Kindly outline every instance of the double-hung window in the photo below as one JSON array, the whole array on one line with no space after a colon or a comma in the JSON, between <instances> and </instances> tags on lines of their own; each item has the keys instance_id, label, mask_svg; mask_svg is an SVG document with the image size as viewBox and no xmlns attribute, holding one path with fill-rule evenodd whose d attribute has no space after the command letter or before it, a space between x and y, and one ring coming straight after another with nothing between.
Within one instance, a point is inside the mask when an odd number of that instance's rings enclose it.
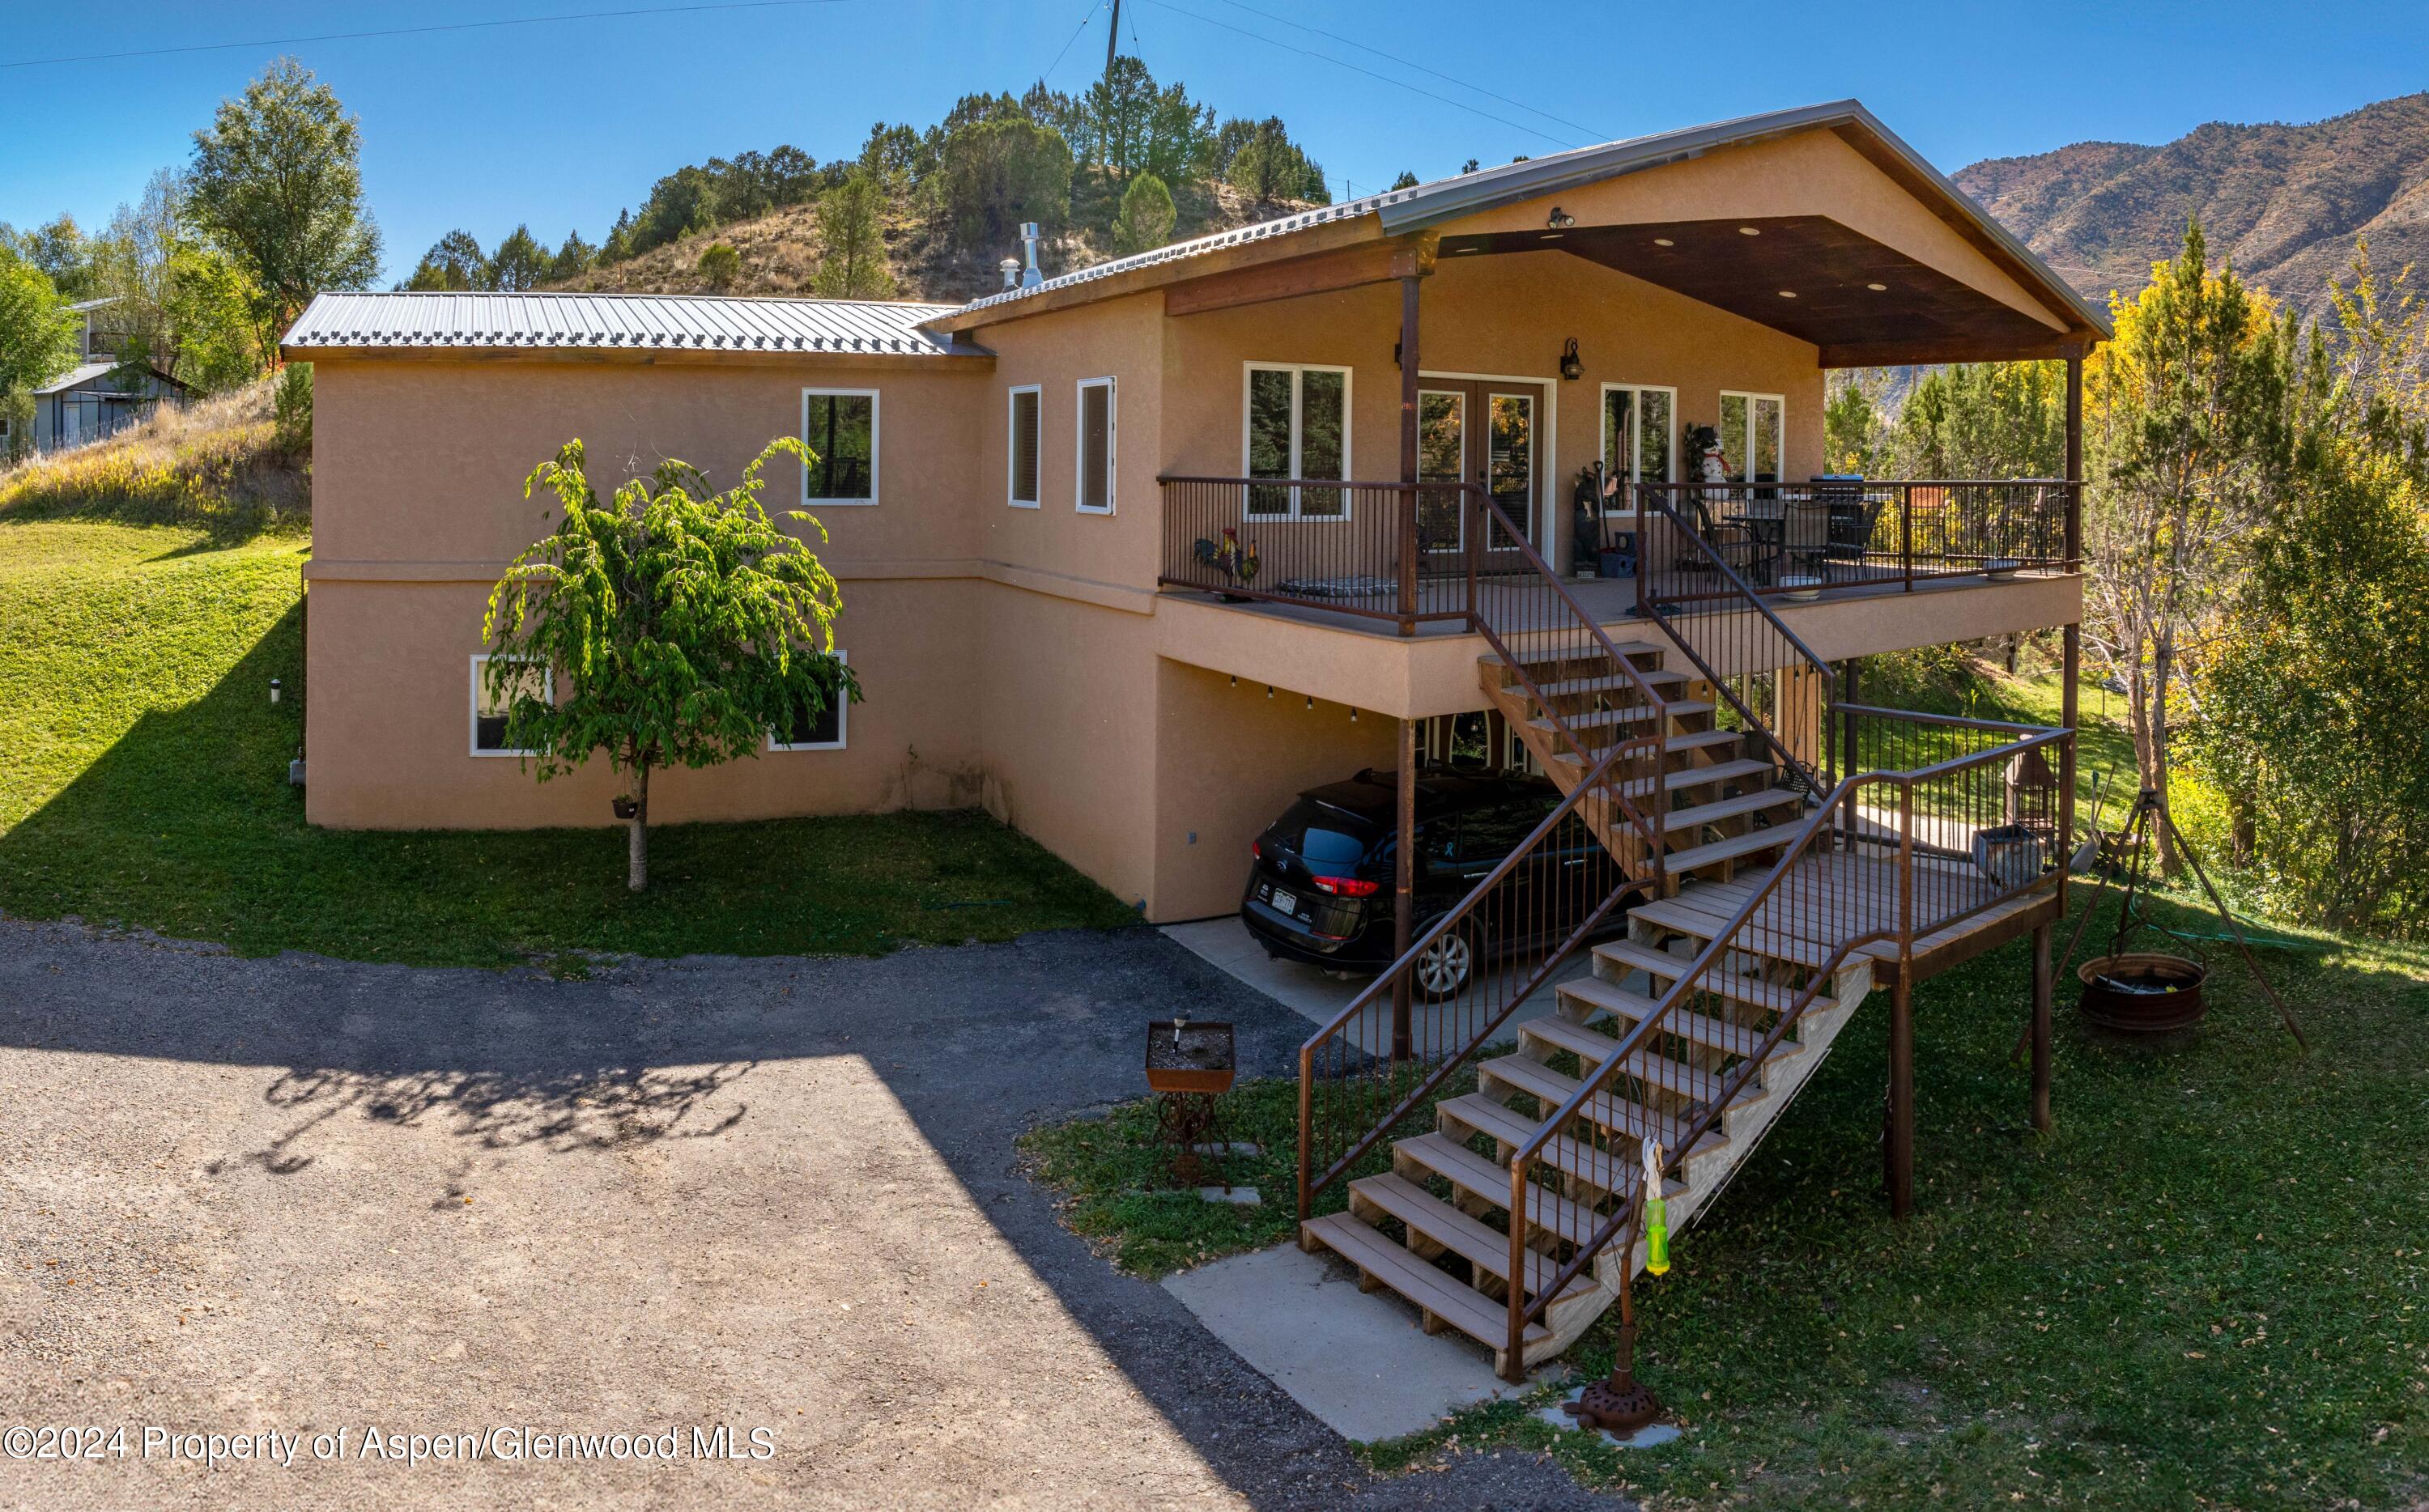
<instances>
[{"instance_id":1,"label":"double-hung window","mask_svg":"<svg viewBox=\"0 0 2429 1512\"><path fill-rule=\"evenodd\" d=\"M1013 507L1038 509L1041 503L1042 436L1042 391L1037 384L1010 388L1007 398L1007 501Z\"/></svg>"},{"instance_id":2,"label":"double-hung window","mask_svg":"<svg viewBox=\"0 0 2429 1512\"><path fill-rule=\"evenodd\" d=\"M1635 506L1630 485L1674 482L1676 389L1644 386L1606 384L1603 387L1602 454L1606 480L1615 480L1620 486L1604 498L1605 513L1631 513Z\"/></svg>"},{"instance_id":3,"label":"double-hung window","mask_svg":"<svg viewBox=\"0 0 2429 1512\"><path fill-rule=\"evenodd\" d=\"M802 403L802 439L815 457L804 472L802 502L806 505L875 505L878 501L879 394L873 389L804 389Z\"/></svg>"},{"instance_id":4,"label":"double-hung window","mask_svg":"<svg viewBox=\"0 0 2429 1512\"><path fill-rule=\"evenodd\" d=\"M1340 481L1349 478L1350 370L1344 368L1251 363L1247 366L1245 381L1245 476L1253 479ZM1258 518L1345 518L1347 513L1347 489L1250 485L1246 503L1247 516Z\"/></svg>"},{"instance_id":5,"label":"double-hung window","mask_svg":"<svg viewBox=\"0 0 2429 1512\"><path fill-rule=\"evenodd\" d=\"M1115 511L1116 415L1115 378L1109 377L1082 380L1077 386L1075 505L1079 512L1110 515Z\"/></svg>"},{"instance_id":6,"label":"double-hung window","mask_svg":"<svg viewBox=\"0 0 2429 1512\"><path fill-rule=\"evenodd\" d=\"M789 730L769 731L767 748L772 752L814 751L843 749L847 743L848 699L839 692L828 699L824 708L815 717L796 709ZM839 648L832 653L838 663L848 663L848 653Z\"/></svg>"},{"instance_id":7,"label":"double-hung window","mask_svg":"<svg viewBox=\"0 0 2429 1512\"><path fill-rule=\"evenodd\" d=\"M1720 394L1719 441L1733 482L1780 482L1784 445L1784 396L1725 391Z\"/></svg>"},{"instance_id":8,"label":"double-hung window","mask_svg":"<svg viewBox=\"0 0 2429 1512\"><path fill-rule=\"evenodd\" d=\"M493 687L488 664L494 659L487 653L473 653L470 661L470 753L474 756L529 756L536 752L508 744L508 722L515 701L527 696L545 702L554 702L553 671L544 665L526 661L516 662L503 676L504 687Z\"/></svg>"}]
</instances>

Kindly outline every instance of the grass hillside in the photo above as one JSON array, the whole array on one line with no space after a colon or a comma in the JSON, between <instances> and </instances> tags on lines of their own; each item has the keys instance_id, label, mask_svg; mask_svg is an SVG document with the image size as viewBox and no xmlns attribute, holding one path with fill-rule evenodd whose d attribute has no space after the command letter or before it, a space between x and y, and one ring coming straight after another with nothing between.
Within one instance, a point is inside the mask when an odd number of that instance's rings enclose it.
<instances>
[{"instance_id":1,"label":"grass hillside","mask_svg":"<svg viewBox=\"0 0 2429 1512\"><path fill-rule=\"evenodd\" d=\"M2034 156L1980 161L1955 174L1956 182L2090 297L2140 288L2152 264L2174 254L2189 215L2200 216L2214 257L2226 255L2242 275L2312 316L2322 313L2327 281L2345 272L2357 236L2368 236L2378 266L2390 270L2429 258L2429 92L2383 101L2337 117L2310 123L2208 124L2162 146L2085 141Z\"/></svg>"},{"instance_id":2,"label":"grass hillside","mask_svg":"<svg viewBox=\"0 0 2429 1512\"><path fill-rule=\"evenodd\" d=\"M873 954L905 944L998 940L1040 928L1125 925L1132 912L1030 840L979 814L930 814L663 828L653 838L653 891L636 900L625 892L621 830L389 833L334 831L308 827L287 768L302 739L300 539L273 533L238 539L208 525L135 525L106 518L38 518L0 512L0 911L26 919L68 917L225 943L247 954L302 949L357 959L489 966L578 951ZM124 515L128 506L103 500L88 516ZM279 705L267 698L273 677L289 691Z\"/></svg>"},{"instance_id":3,"label":"grass hillside","mask_svg":"<svg viewBox=\"0 0 2429 1512\"><path fill-rule=\"evenodd\" d=\"M143 421L98 443L60 452L40 454L0 471L0 522L82 517L142 523L198 526L222 534L284 534L306 528L310 512L307 461L279 443L273 415L272 379L265 380L178 409L162 403Z\"/></svg>"},{"instance_id":4,"label":"grass hillside","mask_svg":"<svg viewBox=\"0 0 2429 1512\"><path fill-rule=\"evenodd\" d=\"M719 240L736 248L741 270L727 292L744 295L806 295L823 253L814 204L803 204L679 239L621 262L604 265L555 288L641 293L697 293L708 290L695 265L704 248ZM958 304L1001 287L998 265L1003 257L1019 255L1019 246L963 250L932 233L931 220L900 204L886 214L884 236L901 300ZM1295 213L1307 206L1291 201L1260 205L1226 185L1181 185L1176 196L1182 217L1174 229L1176 240ZM1090 266L1115 255L1110 243L1091 233L1072 230L1041 249L1041 263L1051 274Z\"/></svg>"}]
</instances>

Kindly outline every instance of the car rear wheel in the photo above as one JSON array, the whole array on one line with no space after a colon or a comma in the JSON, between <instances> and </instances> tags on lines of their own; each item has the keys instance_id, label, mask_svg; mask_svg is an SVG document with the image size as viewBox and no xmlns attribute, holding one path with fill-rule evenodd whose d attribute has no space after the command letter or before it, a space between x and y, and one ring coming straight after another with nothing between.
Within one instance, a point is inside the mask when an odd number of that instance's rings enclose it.
<instances>
[{"instance_id":1,"label":"car rear wheel","mask_svg":"<svg viewBox=\"0 0 2429 1512\"><path fill-rule=\"evenodd\" d=\"M1469 925L1446 929L1420 952L1413 967L1417 986L1428 997L1438 998L1451 996L1465 987L1473 976L1477 955Z\"/></svg>"}]
</instances>

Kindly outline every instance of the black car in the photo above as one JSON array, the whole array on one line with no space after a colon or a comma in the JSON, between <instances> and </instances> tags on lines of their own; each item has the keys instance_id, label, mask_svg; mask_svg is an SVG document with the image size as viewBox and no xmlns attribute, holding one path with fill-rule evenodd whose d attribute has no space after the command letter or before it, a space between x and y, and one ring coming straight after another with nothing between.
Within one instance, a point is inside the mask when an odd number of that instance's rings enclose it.
<instances>
[{"instance_id":1,"label":"black car","mask_svg":"<svg viewBox=\"0 0 2429 1512\"><path fill-rule=\"evenodd\" d=\"M1306 791L1252 846L1252 864L1241 908L1242 919L1269 954L1344 972L1380 972L1395 960L1394 897L1396 859L1396 773L1368 769L1348 780ZM1415 803L1418 853L1414 871L1413 939L1456 905L1559 807L1560 794L1546 779L1435 767L1420 771ZM1575 814L1523 863L1536 874L1504 885L1531 882L1555 895L1597 900L1621 881L1618 863ZM1437 996L1464 987L1478 960L1546 947L1558 942L1523 933L1465 928L1445 934L1418 963L1419 986ZM1508 908L1484 911L1488 918L1523 917L1540 930L1574 924L1576 911ZM1548 916L1562 911L1569 915L1557 925Z\"/></svg>"}]
</instances>

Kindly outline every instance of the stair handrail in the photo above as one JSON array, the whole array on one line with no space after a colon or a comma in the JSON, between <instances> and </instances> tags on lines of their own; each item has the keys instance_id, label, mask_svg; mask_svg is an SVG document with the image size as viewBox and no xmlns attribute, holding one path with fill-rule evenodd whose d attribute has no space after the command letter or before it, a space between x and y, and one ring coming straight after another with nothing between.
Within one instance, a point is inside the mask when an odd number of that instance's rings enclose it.
<instances>
[{"instance_id":1,"label":"stair handrail","mask_svg":"<svg viewBox=\"0 0 2429 1512\"><path fill-rule=\"evenodd\" d=\"M1640 614L1665 635L1737 713L1750 731L1758 731L1784 769L1801 775L1809 796L1833 787L1837 780L1836 725L1829 717L1834 702L1829 666L1753 589L1709 539L1680 515L1657 485L1637 485L1640 517L1658 516L1667 520L1684 543L1699 553L1726 587L1720 598L1737 600L1734 612L1757 614L1806 666L1809 674L1821 678L1825 737L1825 764L1819 771L1811 763L1795 755L1675 627L1661 604L1686 601L1665 599L1653 587L1653 577L1641 541L1637 583Z\"/></svg>"},{"instance_id":2,"label":"stair handrail","mask_svg":"<svg viewBox=\"0 0 2429 1512\"><path fill-rule=\"evenodd\" d=\"M1505 1006L1473 1032L1457 1051L1437 1063L1353 1144L1320 1172L1314 1171L1313 1145L1314 1063L1317 1053L1372 1010L1445 934L1464 925L1481 901L1517 867L1530 859L1591 795L1596 782L1629 751L1648 743L1648 736L1614 745L1581 781L1455 906L1413 937L1409 948L1299 1046L1298 1216L1310 1218L1314 1196L1348 1170L1410 1112L1424 1105L1446 1077L1485 1044L1506 1020L1594 931L1625 896L1646 890L1647 881L1623 874L1618 885L1554 948L1545 952L1528 977L1509 990ZM1484 964L1479 961L1470 970L1480 974Z\"/></svg>"},{"instance_id":3,"label":"stair handrail","mask_svg":"<svg viewBox=\"0 0 2429 1512\"><path fill-rule=\"evenodd\" d=\"M1573 617L1610 660L1625 672L1639 698L1651 706L1665 702L1631 660L1621 652L1593 615L1582 606L1489 492L1478 487L1471 496L1479 503L1484 517L1468 540L1471 559L1489 526L1495 523L1512 542L1525 562ZM1483 596L1473 589L1477 575L1471 570L1470 622L1554 725L1583 768L1591 759L1591 750L1542 690L1483 611ZM1610 795L1646 842L1648 857L1657 880L1662 872L1666 783L1656 781L1649 806L1650 818L1616 788Z\"/></svg>"},{"instance_id":4,"label":"stair handrail","mask_svg":"<svg viewBox=\"0 0 2429 1512\"><path fill-rule=\"evenodd\" d=\"M1663 1029L1668 1013L1738 945L1739 935L1776 892L1818 837L1833 833L1831 815L1853 809L1856 792L1870 785L1894 785L1900 790L1901 843L1899 929L1876 928L1839 942L1751 1053L1726 1074L1722 1087L1690 1120L1661 1164L1661 1179L1682 1169L1695 1143L1710 1131L1853 950L1880 940L1900 939L1903 955L1910 955L1915 930L1912 892L1913 794L1916 784L1973 766L2013 760L2028 748L2072 741L2072 729L2041 729L2029 737L1908 771L1853 774L1838 783L1762 880L1646 1014L1603 1056L1601 1062L1510 1158L1508 1334L1509 1379L1524 1379L1524 1331L1607 1247L1646 1195L1641 1179L1632 1181L1603 1224L1535 1294L1532 1305L1514 1278L1525 1275L1531 1170L1545 1150ZM1940 929L2035 889L2053 886L2064 873L2060 868L1929 924Z\"/></svg>"}]
</instances>

